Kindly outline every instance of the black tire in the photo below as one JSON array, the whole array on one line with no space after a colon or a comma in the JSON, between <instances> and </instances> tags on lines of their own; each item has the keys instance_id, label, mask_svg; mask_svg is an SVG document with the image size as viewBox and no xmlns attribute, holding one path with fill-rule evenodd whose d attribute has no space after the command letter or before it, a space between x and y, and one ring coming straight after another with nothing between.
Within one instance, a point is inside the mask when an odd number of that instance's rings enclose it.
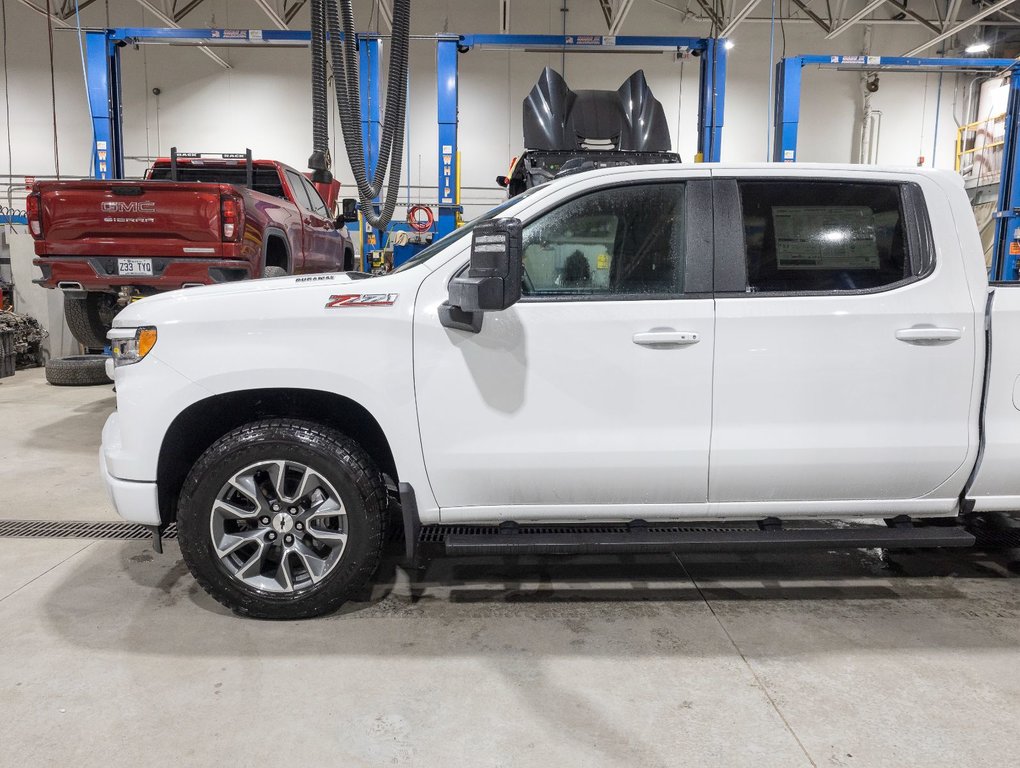
<instances>
[{"instance_id":1,"label":"black tire","mask_svg":"<svg viewBox=\"0 0 1020 768\"><path fill-rule=\"evenodd\" d=\"M283 267L273 266L265 266L262 278L271 278L288 276L288 272Z\"/></svg>"},{"instance_id":2,"label":"black tire","mask_svg":"<svg viewBox=\"0 0 1020 768\"><path fill-rule=\"evenodd\" d=\"M333 612L346 602L360 595L378 568L384 541L387 497L382 475L364 450L352 439L334 430L307 421L291 420L264 420L241 426L214 442L196 462L184 482L178 505L178 538L184 560L198 583L216 600L241 616L265 619L302 619ZM232 574L217 555L210 530L213 505L225 483L241 470L259 462L276 460L299 462L312 468L336 489L346 510L347 540L335 566L318 583L288 592L273 592L254 588Z\"/></svg>"},{"instance_id":3,"label":"black tire","mask_svg":"<svg viewBox=\"0 0 1020 768\"><path fill-rule=\"evenodd\" d=\"M56 359L51 359L46 362L45 373L47 382L56 386L86 386L110 384L111 380L107 376L105 368L107 357L102 355L80 355Z\"/></svg>"},{"instance_id":4,"label":"black tire","mask_svg":"<svg viewBox=\"0 0 1020 768\"><path fill-rule=\"evenodd\" d=\"M67 324L73 336L86 348L103 349L108 343L106 335L112 325L113 319L119 310L116 297L112 294L96 293L89 293L83 298L64 298L64 313Z\"/></svg>"}]
</instances>

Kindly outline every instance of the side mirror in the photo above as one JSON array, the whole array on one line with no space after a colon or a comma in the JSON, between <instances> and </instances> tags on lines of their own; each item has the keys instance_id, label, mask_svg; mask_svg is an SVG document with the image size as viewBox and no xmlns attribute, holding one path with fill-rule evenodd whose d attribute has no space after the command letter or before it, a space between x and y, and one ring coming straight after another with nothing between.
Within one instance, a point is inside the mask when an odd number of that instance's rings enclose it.
<instances>
[{"instance_id":1,"label":"side mirror","mask_svg":"<svg viewBox=\"0 0 1020 768\"><path fill-rule=\"evenodd\" d=\"M508 176L502 175L496 176L496 183L500 186L505 188L509 186L509 180Z\"/></svg>"},{"instance_id":2,"label":"side mirror","mask_svg":"<svg viewBox=\"0 0 1020 768\"><path fill-rule=\"evenodd\" d=\"M506 310L521 298L523 240L521 221L515 218L499 218L479 223L473 230L469 267L466 274L452 279L449 286L449 300L441 309L442 325L477 332L481 329L482 312Z\"/></svg>"},{"instance_id":3,"label":"side mirror","mask_svg":"<svg viewBox=\"0 0 1020 768\"><path fill-rule=\"evenodd\" d=\"M358 221L358 200L355 198L344 198L342 201L341 214L338 218L340 222L344 224Z\"/></svg>"}]
</instances>

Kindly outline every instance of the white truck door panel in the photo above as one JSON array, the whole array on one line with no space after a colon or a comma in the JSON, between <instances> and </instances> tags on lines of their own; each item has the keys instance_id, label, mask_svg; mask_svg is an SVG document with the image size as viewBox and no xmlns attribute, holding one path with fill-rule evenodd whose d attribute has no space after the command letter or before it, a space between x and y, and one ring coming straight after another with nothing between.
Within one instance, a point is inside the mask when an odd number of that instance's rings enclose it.
<instances>
[{"instance_id":1,"label":"white truck door panel","mask_svg":"<svg viewBox=\"0 0 1020 768\"><path fill-rule=\"evenodd\" d=\"M618 516L635 518L641 505L705 504L707 497L715 304L710 295L710 216L698 216L699 235L685 237L687 265L699 261L704 277L703 291L692 296L693 266L679 295L645 298L657 292L637 283L661 280L663 262L641 256L628 268L628 242L645 242L637 213L635 222L606 225L599 199L579 213L568 207L589 205L568 201L548 215L555 225L525 223L526 297L506 311L486 313L480 334L443 328L437 316L454 270L438 270L424 282L417 301L414 332L416 397L426 470L444 519L455 519L457 508L516 509L515 519L556 517L556 509L621 505ZM609 206L638 205L644 194L632 188L613 199ZM588 295L571 293L571 280L581 280ZM707 179L701 186L704 204L710 204ZM688 226L693 195L687 193ZM658 217L652 226L672 226Z\"/></svg>"},{"instance_id":2,"label":"white truck door panel","mask_svg":"<svg viewBox=\"0 0 1020 768\"><path fill-rule=\"evenodd\" d=\"M887 500L914 499L932 494L963 467L971 447L976 356L981 331L963 270L958 242L943 192L932 184L924 189L940 249L928 274L885 287L876 286L896 241L896 216L867 197L824 189L803 208L777 203L770 214L758 215L751 197L741 202L746 240L777 238L772 257L751 255L748 262L775 257L768 267L750 264L746 286L756 281L767 288L754 293L733 293L717 299L715 384L710 490L711 502ZM799 217L797 227L817 226L816 236L825 239L860 238L841 252L796 243L786 216ZM930 248L921 228L910 239L910 200L900 211L901 236L912 250ZM808 250L815 247L838 268L810 272ZM869 222L854 236L838 222L861 216ZM831 280L836 289L809 294L804 288ZM958 496L962 482L940 491L948 496ZM769 283L768 269L791 277ZM837 212L817 207L843 200ZM774 176L768 183L782 184L791 179Z\"/></svg>"},{"instance_id":3,"label":"white truck door panel","mask_svg":"<svg viewBox=\"0 0 1020 768\"><path fill-rule=\"evenodd\" d=\"M707 489L710 418L713 300L650 302L521 303L504 312L488 314L478 335L442 328L435 317L446 291L430 292L415 332L417 401L426 468L440 507L524 505L705 502ZM660 327L700 335L696 345L653 348L635 343L633 336Z\"/></svg>"}]
</instances>

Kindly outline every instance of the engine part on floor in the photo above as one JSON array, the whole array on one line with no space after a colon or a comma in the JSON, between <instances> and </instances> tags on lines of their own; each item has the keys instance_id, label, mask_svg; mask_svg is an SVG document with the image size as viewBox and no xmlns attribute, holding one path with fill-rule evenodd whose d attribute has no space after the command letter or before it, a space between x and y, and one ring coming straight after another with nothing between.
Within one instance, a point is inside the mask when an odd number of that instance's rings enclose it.
<instances>
[{"instance_id":1,"label":"engine part on floor","mask_svg":"<svg viewBox=\"0 0 1020 768\"><path fill-rule=\"evenodd\" d=\"M12 311L0 311L0 334L9 331L13 333L13 348L15 356L15 368L22 369L39 367L44 364L45 353L42 347L42 342L50 335L34 317Z\"/></svg>"},{"instance_id":2,"label":"engine part on floor","mask_svg":"<svg viewBox=\"0 0 1020 768\"><path fill-rule=\"evenodd\" d=\"M386 96L381 136L373 178L369 179L364 147L361 134L360 77L352 0L323 0L324 4L334 81L342 134L359 195L361 215L369 225L383 230L392 218L399 189L405 128L410 24L410 0L394 1ZM384 179L387 183L380 210L375 210L372 200L382 194ZM322 20L312 17L313 39L314 27ZM317 71L317 65L313 63L313 71ZM313 47L313 58L317 50Z\"/></svg>"},{"instance_id":3,"label":"engine part on floor","mask_svg":"<svg viewBox=\"0 0 1020 768\"><path fill-rule=\"evenodd\" d=\"M107 384L112 383L106 373L106 362L109 358L104 355L79 355L49 360L46 364L46 379L48 383L58 386L89 386Z\"/></svg>"},{"instance_id":4,"label":"engine part on floor","mask_svg":"<svg viewBox=\"0 0 1020 768\"><path fill-rule=\"evenodd\" d=\"M14 330L0 330L0 379L13 376L16 370L15 365L16 354L14 350Z\"/></svg>"}]
</instances>

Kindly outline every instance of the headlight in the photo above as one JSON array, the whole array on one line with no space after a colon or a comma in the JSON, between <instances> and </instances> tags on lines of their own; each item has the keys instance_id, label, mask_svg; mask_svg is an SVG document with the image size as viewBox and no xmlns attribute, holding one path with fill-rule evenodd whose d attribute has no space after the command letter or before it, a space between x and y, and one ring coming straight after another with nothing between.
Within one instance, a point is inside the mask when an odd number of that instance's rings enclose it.
<instances>
[{"instance_id":1,"label":"headlight","mask_svg":"<svg viewBox=\"0 0 1020 768\"><path fill-rule=\"evenodd\" d=\"M111 350L115 366L129 365L141 361L151 350L155 346L157 339L157 331L155 327L148 326L135 329L123 328L114 328L107 334L111 344Z\"/></svg>"}]
</instances>

